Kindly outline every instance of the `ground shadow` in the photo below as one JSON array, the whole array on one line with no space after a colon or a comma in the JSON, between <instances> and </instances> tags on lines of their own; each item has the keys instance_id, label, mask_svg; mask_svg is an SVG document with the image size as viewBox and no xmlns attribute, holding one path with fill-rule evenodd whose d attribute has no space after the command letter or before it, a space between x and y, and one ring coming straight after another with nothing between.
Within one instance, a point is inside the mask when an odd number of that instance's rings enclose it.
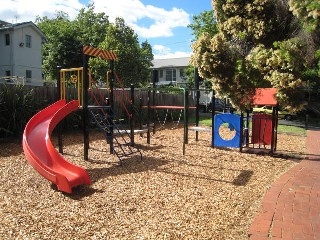
<instances>
[{"instance_id":1,"label":"ground shadow","mask_svg":"<svg viewBox=\"0 0 320 240\"><path fill-rule=\"evenodd\" d=\"M253 149L249 148L247 149L243 149L242 151L243 153L252 154L260 156L270 156L274 158L280 159L289 160L297 162L301 161L304 157L300 155L296 152L283 150L272 153L270 149Z\"/></svg>"},{"instance_id":2,"label":"ground shadow","mask_svg":"<svg viewBox=\"0 0 320 240\"><path fill-rule=\"evenodd\" d=\"M0 142L0 157L7 157L20 155L22 152L23 154L22 141L19 140L21 139L1 139Z\"/></svg>"},{"instance_id":3,"label":"ground shadow","mask_svg":"<svg viewBox=\"0 0 320 240\"><path fill-rule=\"evenodd\" d=\"M305 154L305 159L307 160L316 161L320 161L320 155L314 154Z\"/></svg>"},{"instance_id":4,"label":"ground shadow","mask_svg":"<svg viewBox=\"0 0 320 240\"><path fill-rule=\"evenodd\" d=\"M199 168L197 167L204 168L213 170L217 169L221 170L234 171L242 171L239 169L226 168L219 166L219 162L217 162L217 166L209 166L212 165L212 162L208 162L208 165L202 164L197 164L191 163L187 161L183 160L177 161L170 160L170 162L175 162L179 165L186 165L190 167L194 167Z\"/></svg>"},{"instance_id":5,"label":"ground shadow","mask_svg":"<svg viewBox=\"0 0 320 240\"><path fill-rule=\"evenodd\" d=\"M254 172L250 170L242 170L240 174L234 179L232 183L237 186L243 186L247 185L247 184L250 180Z\"/></svg>"},{"instance_id":6,"label":"ground shadow","mask_svg":"<svg viewBox=\"0 0 320 240\"><path fill-rule=\"evenodd\" d=\"M101 168L88 169L87 172L89 173L91 180L93 183L99 180L100 179L106 178L110 176L114 176L126 174L143 172L156 169L157 168L168 163L168 161L166 160L161 159L152 157L144 157L141 161L139 156L133 156L135 157L128 158L121 161L121 165L117 164L116 166L115 164L109 167Z\"/></svg>"},{"instance_id":7,"label":"ground shadow","mask_svg":"<svg viewBox=\"0 0 320 240\"><path fill-rule=\"evenodd\" d=\"M121 165L117 164L113 164L113 165L109 167L101 168L87 169L87 171L90 176L91 182L94 183L101 179L106 178L110 176L114 176L133 173L137 173L156 169L160 166L169 163L165 160L161 160L157 158L149 157L144 157L143 160L140 160L140 157L134 156L135 157L128 158L121 161ZM95 193L102 193L106 191L92 188L92 185L88 186L89 185L81 185L73 188L73 193L68 193L62 192L62 194L74 200L80 200L85 197L92 195ZM59 191L56 185L52 183L51 188L56 191Z\"/></svg>"},{"instance_id":8,"label":"ground shadow","mask_svg":"<svg viewBox=\"0 0 320 240\"><path fill-rule=\"evenodd\" d=\"M77 186L72 189L72 193L61 192L57 187L55 184L51 184L51 189L53 189L55 191L60 192L65 196L74 200L81 200L82 198L90 196L97 192L99 193L103 193L104 191L99 189L95 189L90 186L86 185L81 185Z\"/></svg>"},{"instance_id":9,"label":"ground shadow","mask_svg":"<svg viewBox=\"0 0 320 240\"><path fill-rule=\"evenodd\" d=\"M135 144L135 147L136 145L139 149L143 150L147 150L145 151L150 150L159 150L165 148L165 146L163 145L158 145L144 144L146 145L140 144Z\"/></svg>"},{"instance_id":10,"label":"ground shadow","mask_svg":"<svg viewBox=\"0 0 320 240\"><path fill-rule=\"evenodd\" d=\"M245 186L250 180L254 172L250 170L237 170L238 171L240 171L240 174L232 181L225 180L216 178L214 178L207 176L202 176L196 175L189 173L182 173L174 171L167 169L156 170L167 174L178 175L184 177L197 179L201 179L210 181L215 182L219 182L232 184L236 186ZM236 170L230 169L223 169L225 170L229 170L236 171Z\"/></svg>"}]
</instances>

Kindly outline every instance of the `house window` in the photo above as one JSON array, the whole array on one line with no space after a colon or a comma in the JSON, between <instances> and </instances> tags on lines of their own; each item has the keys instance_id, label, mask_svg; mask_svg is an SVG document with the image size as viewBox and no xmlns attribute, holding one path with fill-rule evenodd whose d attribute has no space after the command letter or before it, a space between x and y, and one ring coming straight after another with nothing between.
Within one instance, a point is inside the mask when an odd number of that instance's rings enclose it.
<instances>
[{"instance_id":1,"label":"house window","mask_svg":"<svg viewBox=\"0 0 320 240\"><path fill-rule=\"evenodd\" d=\"M32 76L32 71L30 70L26 70L26 82L29 82L30 84Z\"/></svg>"},{"instance_id":2,"label":"house window","mask_svg":"<svg viewBox=\"0 0 320 240\"><path fill-rule=\"evenodd\" d=\"M180 76L182 79L185 75L185 73L184 69L180 69L179 72L180 72Z\"/></svg>"},{"instance_id":3,"label":"house window","mask_svg":"<svg viewBox=\"0 0 320 240\"><path fill-rule=\"evenodd\" d=\"M9 70L5 71L6 76L11 76L11 72L12 71Z\"/></svg>"},{"instance_id":4,"label":"house window","mask_svg":"<svg viewBox=\"0 0 320 240\"><path fill-rule=\"evenodd\" d=\"M163 78L163 70L159 70L159 78Z\"/></svg>"},{"instance_id":5,"label":"house window","mask_svg":"<svg viewBox=\"0 0 320 240\"><path fill-rule=\"evenodd\" d=\"M172 82L176 81L176 69L167 69L166 72L166 81Z\"/></svg>"},{"instance_id":6,"label":"house window","mask_svg":"<svg viewBox=\"0 0 320 240\"><path fill-rule=\"evenodd\" d=\"M25 38L26 42L25 43L27 48L31 48L31 36L30 35L26 35L26 40Z\"/></svg>"},{"instance_id":7,"label":"house window","mask_svg":"<svg viewBox=\"0 0 320 240\"><path fill-rule=\"evenodd\" d=\"M5 34L5 45L8 46L10 45L10 35L9 34Z\"/></svg>"}]
</instances>

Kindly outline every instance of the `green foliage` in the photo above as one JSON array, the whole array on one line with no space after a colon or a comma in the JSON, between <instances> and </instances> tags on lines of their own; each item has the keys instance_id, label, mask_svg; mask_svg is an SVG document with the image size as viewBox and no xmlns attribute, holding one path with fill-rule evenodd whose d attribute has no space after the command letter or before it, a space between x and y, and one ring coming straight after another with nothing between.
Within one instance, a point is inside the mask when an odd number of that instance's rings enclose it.
<instances>
[{"instance_id":1,"label":"green foliage","mask_svg":"<svg viewBox=\"0 0 320 240\"><path fill-rule=\"evenodd\" d=\"M228 96L232 102L242 108L250 103L251 96L254 92L256 78L255 70L250 65L246 65L246 60L241 58L241 52L227 40L223 34L219 33L212 38L207 34L203 34L195 44L193 44L193 55L191 59L192 64L199 67L200 75L204 78L211 79L213 88L219 97L223 97Z\"/></svg>"},{"instance_id":2,"label":"green foliage","mask_svg":"<svg viewBox=\"0 0 320 240\"><path fill-rule=\"evenodd\" d=\"M186 88L195 88L195 83L194 78L195 80L194 74L195 68L191 65L189 65L186 69L185 76L185 80L187 84ZM211 90L212 88L212 82L210 80L201 78L199 82L200 88L204 86L205 89Z\"/></svg>"},{"instance_id":3,"label":"green foliage","mask_svg":"<svg viewBox=\"0 0 320 240\"><path fill-rule=\"evenodd\" d=\"M80 10L75 20L71 21L66 13L58 12L55 18L51 19L45 17L36 19L37 26L47 35L47 40L43 47L43 66L47 81L55 79L56 71L56 66L61 66L64 68L78 67L82 66L82 45L89 45L102 48L109 51L116 51L118 58L116 65L116 71L124 81L125 87L134 82L138 86L144 85L150 79L150 68L153 57L151 45L146 41L139 45L138 37L130 27L126 25L123 19L118 18L114 24L110 23L105 13L96 13L93 3L86 8ZM110 67L106 61L98 58L90 58L89 63L93 75L96 82L105 82L107 70Z\"/></svg>"},{"instance_id":4,"label":"green foliage","mask_svg":"<svg viewBox=\"0 0 320 240\"><path fill-rule=\"evenodd\" d=\"M22 85L10 85L2 84L0 94L0 137L16 137L21 136L25 126L28 121L39 109L39 104L34 99L34 90L26 87Z\"/></svg>"},{"instance_id":5,"label":"green foliage","mask_svg":"<svg viewBox=\"0 0 320 240\"><path fill-rule=\"evenodd\" d=\"M250 99L257 87L274 87L278 88L277 101L291 111L300 111L304 106L304 90L307 81L314 87L319 86L320 80L317 74L319 70L319 61L316 50L320 48L319 27L315 28L310 33L300 26L306 22L305 16L312 14L312 18L319 20L318 9L319 3L314 1L290 1L290 7L286 1L253 0L249 1L230 0L226 1L218 0L212 0L219 33L213 36L203 33L193 45L192 64L199 68L200 76L211 80L216 93L221 96L228 96L235 107L242 109L250 107ZM293 5L297 8L303 8L309 13L305 14L299 10L292 13Z\"/></svg>"},{"instance_id":6,"label":"green foliage","mask_svg":"<svg viewBox=\"0 0 320 240\"><path fill-rule=\"evenodd\" d=\"M295 16L302 20L303 23L309 31L312 31L320 28L320 4L319 0L307 0L309 1L301 0L289 0L288 2L291 10Z\"/></svg>"},{"instance_id":7,"label":"green foliage","mask_svg":"<svg viewBox=\"0 0 320 240\"><path fill-rule=\"evenodd\" d=\"M162 92L170 94L183 94L183 89L179 87L172 86L168 86L162 85L158 88L156 88L160 91L158 92Z\"/></svg>"},{"instance_id":8,"label":"green foliage","mask_svg":"<svg viewBox=\"0 0 320 240\"><path fill-rule=\"evenodd\" d=\"M138 87L142 87L149 83L149 79L151 79L151 73L150 68L152 65L152 61L154 58L152 51L152 47L150 43L147 40L141 43L140 56L141 68L139 73L137 73L141 76L138 78L143 79L139 83Z\"/></svg>"},{"instance_id":9,"label":"green foliage","mask_svg":"<svg viewBox=\"0 0 320 240\"><path fill-rule=\"evenodd\" d=\"M212 37L218 33L217 21L214 15L214 11L212 10L208 10L210 11L206 11L202 12L198 15L193 16L193 23L189 24L188 26L192 31L193 36L194 34L195 40L197 40L201 37L205 38L210 36L211 37ZM187 85L189 88L193 88L195 83L194 82L194 67L195 66L189 65L186 72L186 79ZM212 84L210 80L205 78L201 78L199 83L200 85L204 85L206 89L212 89Z\"/></svg>"},{"instance_id":10,"label":"green foliage","mask_svg":"<svg viewBox=\"0 0 320 240\"><path fill-rule=\"evenodd\" d=\"M103 12L95 13L95 8L93 4L91 4L85 10L84 8L80 10L76 18L72 23L73 27L78 31L76 35L77 39L84 45L97 46L105 39L107 33L107 29L110 23L109 24L108 16Z\"/></svg>"},{"instance_id":11,"label":"green foliage","mask_svg":"<svg viewBox=\"0 0 320 240\"><path fill-rule=\"evenodd\" d=\"M213 7L216 11L215 13L218 21L218 27L221 32L226 36L235 40L240 40L244 42L251 43L257 43L263 41L268 38L267 34L270 33L273 27L273 17L272 13L274 10L274 6L272 5L272 1L266 0L254 0L248 1L230 0L226 2L219 0L212 1Z\"/></svg>"},{"instance_id":12,"label":"green foliage","mask_svg":"<svg viewBox=\"0 0 320 240\"><path fill-rule=\"evenodd\" d=\"M140 46L137 34L135 34L133 29L126 24L122 18L117 18L114 24L111 24L108 26L107 33L105 40L99 45L100 48L115 52L117 54L116 71L120 76L122 80L125 87L128 87L132 83L138 86L142 86L148 82L150 78L150 73L149 69L151 65L151 61L153 57L151 45L146 41L142 43L141 48Z\"/></svg>"},{"instance_id":13,"label":"green foliage","mask_svg":"<svg viewBox=\"0 0 320 240\"><path fill-rule=\"evenodd\" d=\"M304 69L304 47L302 43L300 43L298 38L294 38L279 42L274 42L274 48L270 49L267 49L262 45L257 46L247 58L247 59L251 60L253 66L259 71L264 73L263 78L271 83L272 86L278 88L277 96L276 96L280 105L285 106L288 110L296 112L302 110L304 104L303 77L302 73Z\"/></svg>"},{"instance_id":14,"label":"green foliage","mask_svg":"<svg viewBox=\"0 0 320 240\"><path fill-rule=\"evenodd\" d=\"M320 94L320 48L319 50L315 52L315 67L313 68L306 68L302 73L302 78L305 79L306 79L309 92L313 92L316 96L319 96Z\"/></svg>"},{"instance_id":15,"label":"green foliage","mask_svg":"<svg viewBox=\"0 0 320 240\"><path fill-rule=\"evenodd\" d=\"M193 88L195 83L194 82L194 70L195 68L191 65L190 65L186 68L185 73L185 80L187 84L187 86L185 87L189 88Z\"/></svg>"},{"instance_id":16,"label":"green foliage","mask_svg":"<svg viewBox=\"0 0 320 240\"><path fill-rule=\"evenodd\" d=\"M56 67L59 65L68 68L73 67L77 67L82 65L81 49L81 42L77 39L78 31L72 24L72 23L69 19L67 14L59 12L54 19L49 19L48 17L38 18L36 21L38 27L46 34L47 40L43 46L43 67L45 75L47 79L55 79L56 73Z\"/></svg>"},{"instance_id":17,"label":"green foliage","mask_svg":"<svg viewBox=\"0 0 320 240\"><path fill-rule=\"evenodd\" d=\"M203 33L207 33L211 36L213 36L218 33L217 22L215 16L214 18L214 14L213 10L209 10L211 11L206 11L202 12L198 15L194 15L193 18L193 23L189 24L188 27L193 31L192 33L195 37L195 39L199 39L199 38Z\"/></svg>"}]
</instances>

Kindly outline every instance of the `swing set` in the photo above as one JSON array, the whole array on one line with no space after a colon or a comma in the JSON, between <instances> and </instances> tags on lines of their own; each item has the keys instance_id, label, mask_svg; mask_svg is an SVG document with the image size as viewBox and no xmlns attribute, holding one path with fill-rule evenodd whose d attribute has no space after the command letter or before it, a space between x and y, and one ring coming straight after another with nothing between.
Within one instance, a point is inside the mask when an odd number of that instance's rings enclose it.
<instances>
[{"instance_id":1,"label":"swing set","mask_svg":"<svg viewBox=\"0 0 320 240\"><path fill-rule=\"evenodd\" d=\"M169 116L170 114L169 119L171 115L171 121L174 125L170 128L173 129L174 129L178 128L181 118L183 111L183 109L180 109L180 112L177 120L175 121L173 114L173 110L177 108L172 108L172 106L168 106L163 110L167 110L165 112L165 116L163 121L161 121L159 112L157 110L159 108L152 108L156 110L156 118L157 118L159 126L160 126L159 129L165 129L165 126L168 120L168 114ZM170 113L169 115L169 110L171 110ZM175 123L176 121L176 125Z\"/></svg>"}]
</instances>

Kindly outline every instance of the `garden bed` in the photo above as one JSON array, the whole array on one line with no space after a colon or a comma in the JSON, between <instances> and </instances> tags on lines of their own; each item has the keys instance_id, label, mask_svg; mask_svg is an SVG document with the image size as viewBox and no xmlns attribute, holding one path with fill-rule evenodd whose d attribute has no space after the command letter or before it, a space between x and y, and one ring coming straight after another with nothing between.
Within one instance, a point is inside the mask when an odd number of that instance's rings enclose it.
<instances>
[{"instance_id":1,"label":"garden bed","mask_svg":"<svg viewBox=\"0 0 320 240\"><path fill-rule=\"evenodd\" d=\"M151 139L151 144L147 145L145 137L136 136L136 141L144 153L142 162L138 155L124 160L122 166L118 166L118 158L109 154L109 149L102 135L97 132L90 132L90 140L89 161L83 161L83 138L81 132L67 133L64 137L64 157L69 161L86 168L93 182L91 186L80 186L74 189L73 194L65 194L59 191L33 169L26 160L20 143L0 143L0 239L246 239L248 228L258 210L260 201L267 190L278 177L302 159L305 149L305 137L282 134L278 135L278 155L274 156L241 153L236 149L211 148L211 134L206 132L199 134L200 140L195 143L193 131L189 135L190 139L186 149L186 155L182 155L183 129L158 131Z\"/></svg>"}]
</instances>

